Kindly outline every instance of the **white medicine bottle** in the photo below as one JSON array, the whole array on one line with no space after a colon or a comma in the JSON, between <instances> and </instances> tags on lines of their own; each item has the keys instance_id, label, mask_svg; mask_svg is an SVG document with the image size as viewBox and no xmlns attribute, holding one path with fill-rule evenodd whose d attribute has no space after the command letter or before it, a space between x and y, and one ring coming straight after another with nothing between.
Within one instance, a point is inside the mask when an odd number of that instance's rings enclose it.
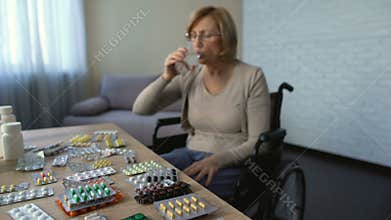
<instances>
[{"instance_id":1,"label":"white medicine bottle","mask_svg":"<svg viewBox=\"0 0 391 220\"><path fill-rule=\"evenodd\" d=\"M23 137L21 131L21 123L19 122L11 122L9 123L1 124L2 138L4 154L4 159L7 160L14 160L25 157L24 156L24 150Z\"/></svg>"},{"instance_id":2,"label":"white medicine bottle","mask_svg":"<svg viewBox=\"0 0 391 220\"><path fill-rule=\"evenodd\" d=\"M12 106L8 105L4 106L0 106L0 128L3 123L15 122L16 120L15 115L12 114L13 110ZM4 157L3 146L2 135L1 128L0 131L0 158L3 157Z\"/></svg>"}]
</instances>

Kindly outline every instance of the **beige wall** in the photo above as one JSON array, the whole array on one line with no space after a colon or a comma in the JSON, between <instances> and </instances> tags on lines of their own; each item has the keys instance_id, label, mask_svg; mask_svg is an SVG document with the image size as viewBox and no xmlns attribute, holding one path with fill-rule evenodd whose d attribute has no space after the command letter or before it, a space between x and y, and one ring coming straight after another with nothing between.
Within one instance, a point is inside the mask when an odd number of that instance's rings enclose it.
<instances>
[{"instance_id":1,"label":"beige wall","mask_svg":"<svg viewBox=\"0 0 391 220\"><path fill-rule=\"evenodd\" d=\"M85 0L85 7L86 27L89 67L91 80L92 84L91 95L97 95L101 76L106 73L131 74L156 74L161 72L164 59L168 53L180 46L184 46L185 41L183 36L188 19L189 14L194 10L204 5L212 5L223 6L229 10L233 16L237 26L239 37L239 57L241 57L242 46L242 0L213 0L209 1L201 0L194 0L190 1L180 0L167 0L163 1L151 0L115 0L111 1L105 0ZM143 19L136 19L137 15Z\"/></svg>"}]
</instances>

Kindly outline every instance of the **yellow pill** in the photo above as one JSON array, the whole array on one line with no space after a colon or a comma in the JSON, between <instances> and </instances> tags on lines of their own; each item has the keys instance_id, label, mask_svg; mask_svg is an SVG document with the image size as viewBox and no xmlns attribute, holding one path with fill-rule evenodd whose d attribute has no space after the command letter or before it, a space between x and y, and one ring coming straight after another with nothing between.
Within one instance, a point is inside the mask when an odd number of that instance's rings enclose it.
<instances>
[{"instance_id":1,"label":"yellow pill","mask_svg":"<svg viewBox=\"0 0 391 220\"><path fill-rule=\"evenodd\" d=\"M180 216L182 216L182 210L178 208L175 208L175 212Z\"/></svg>"},{"instance_id":2,"label":"yellow pill","mask_svg":"<svg viewBox=\"0 0 391 220\"><path fill-rule=\"evenodd\" d=\"M41 184L41 179L37 178L36 182L38 186L39 185Z\"/></svg>"},{"instance_id":3,"label":"yellow pill","mask_svg":"<svg viewBox=\"0 0 391 220\"><path fill-rule=\"evenodd\" d=\"M191 204L191 208L195 211L197 211L197 206L195 204Z\"/></svg>"},{"instance_id":4,"label":"yellow pill","mask_svg":"<svg viewBox=\"0 0 391 220\"><path fill-rule=\"evenodd\" d=\"M172 219L176 218L175 217L174 213L169 210L168 210L166 214L167 214L168 218Z\"/></svg>"},{"instance_id":5,"label":"yellow pill","mask_svg":"<svg viewBox=\"0 0 391 220\"><path fill-rule=\"evenodd\" d=\"M190 203L189 199L185 198L183 200L186 205L189 205Z\"/></svg>"},{"instance_id":6,"label":"yellow pill","mask_svg":"<svg viewBox=\"0 0 391 220\"><path fill-rule=\"evenodd\" d=\"M173 209L174 209L175 205L170 201L171 202L168 202L169 207Z\"/></svg>"},{"instance_id":7,"label":"yellow pill","mask_svg":"<svg viewBox=\"0 0 391 220\"><path fill-rule=\"evenodd\" d=\"M183 206L183 210L187 213L190 213L191 210L190 209L188 206Z\"/></svg>"},{"instance_id":8,"label":"yellow pill","mask_svg":"<svg viewBox=\"0 0 391 220\"><path fill-rule=\"evenodd\" d=\"M106 139L106 142L105 140L107 147L111 148L112 146L113 148L113 144L111 140L110 139Z\"/></svg>"},{"instance_id":9,"label":"yellow pill","mask_svg":"<svg viewBox=\"0 0 391 220\"><path fill-rule=\"evenodd\" d=\"M124 142L123 142L122 138L118 138L118 140L117 138L115 142L117 146L124 146Z\"/></svg>"},{"instance_id":10,"label":"yellow pill","mask_svg":"<svg viewBox=\"0 0 391 220\"><path fill-rule=\"evenodd\" d=\"M191 197L191 198L193 202L197 202L198 200L196 197L192 196Z\"/></svg>"},{"instance_id":11,"label":"yellow pill","mask_svg":"<svg viewBox=\"0 0 391 220\"><path fill-rule=\"evenodd\" d=\"M97 135L96 139L99 143L100 142L103 140L103 136L104 135L101 134Z\"/></svg>"},{"instance_id":12,"label":"yellow pill","mask_svg":"<svg viewBox=\"0 0 391 220\"><path fill-rule=\"evenodd\" d=\"M176 204L180 207L182 207L182 202L180 200L176 200Z\"/></svg>"},{"instance_id":13,"label":"yellow pill","mask_svg":"<svg viewBox=\"0 0 391 220\"><path fill-rule=\"evenodd\" d=\"M201 208L205 209L206 205L202 202L199 202L198 204Z\"/></svg>"},{"instance_id":14,"label":"yellow pill","mask_svg":"<svg viewBox=\"0 0 391 220\"><path fill-rule=\"evenodd\" d=\"M162 204L160 204L164 206L160 206L160 210L164 213L166 212L167 208L167 207Z\"/></svg>"}]
</instances>

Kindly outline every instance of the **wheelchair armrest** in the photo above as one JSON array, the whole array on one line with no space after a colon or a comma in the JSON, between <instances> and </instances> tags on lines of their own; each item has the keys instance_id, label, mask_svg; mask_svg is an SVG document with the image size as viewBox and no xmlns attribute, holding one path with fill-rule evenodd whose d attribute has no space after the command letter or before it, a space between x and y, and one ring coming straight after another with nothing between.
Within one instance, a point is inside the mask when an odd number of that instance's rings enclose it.
<instances>
[{"instance_id":1,"label":"wheelchair armrest","mask_svg":"<svg viewBox=\"0 0 391 220\"><path fill-rule=\"evenodd\" d=\"M157 120L157 122L156 126L154 130L153 137L153 143L156 143L158 132L160 127L162 127L172 125L179 124L181 120L181 117L173 117L169 118L161 118Z\"/></svg>"},{"instance_id":2,"label":"wheelchair armrest","mask_svg":"<svg viewBox=\"0 0 391 220\"><path fill-rule=\"evenodd\" d=\"M286 130L281 128L279 128L272 131L261 133L255 146L255 150L256 154L254 155L258 155L259 150L260 146L264 143L282 142L286 135Z\"/></svg>"},{"instance_id":3,"label":"wheelchair armrest","mask_svg":"<svg viewBox=\"0 0 391 220\"><path fill-rule=\"evenodd\" d=\"M272 141L281 140L286 136L286 130L281 128L279 128L272 131L265 132L260 135L259 138L262 142L268 142Z\"/></svg>"},{"instance_id":4,"label":"wheelchair armrest","mask_svg":"<svg viewBox=\"0 0 391 220\"><path fill-rule=\"evenodd\" d=\"M166 126L170 125L179 124L181 120L181 117L173 117L169 118L164 118L158 119L157 124L158 127Z\"/></svg>"}]
</instances>

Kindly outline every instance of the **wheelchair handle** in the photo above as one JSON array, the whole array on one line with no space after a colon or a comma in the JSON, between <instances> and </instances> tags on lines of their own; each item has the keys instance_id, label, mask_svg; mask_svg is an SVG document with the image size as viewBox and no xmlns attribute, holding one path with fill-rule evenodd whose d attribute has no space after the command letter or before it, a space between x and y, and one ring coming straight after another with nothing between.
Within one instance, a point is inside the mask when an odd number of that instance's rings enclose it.
<instances>
[{"instance_id":1,"label":"wheelchair handle","mask_svg":"<svg viewBox=\"0 0 391 220\"><path fill-rule=\"evenodd\" d=\"M290 83L284 82L279 86L278 92L281 94L285 88L287 90L290 92L292 92L294 89L294 87L289 84Z\"/></svg>"}]
</instances>

